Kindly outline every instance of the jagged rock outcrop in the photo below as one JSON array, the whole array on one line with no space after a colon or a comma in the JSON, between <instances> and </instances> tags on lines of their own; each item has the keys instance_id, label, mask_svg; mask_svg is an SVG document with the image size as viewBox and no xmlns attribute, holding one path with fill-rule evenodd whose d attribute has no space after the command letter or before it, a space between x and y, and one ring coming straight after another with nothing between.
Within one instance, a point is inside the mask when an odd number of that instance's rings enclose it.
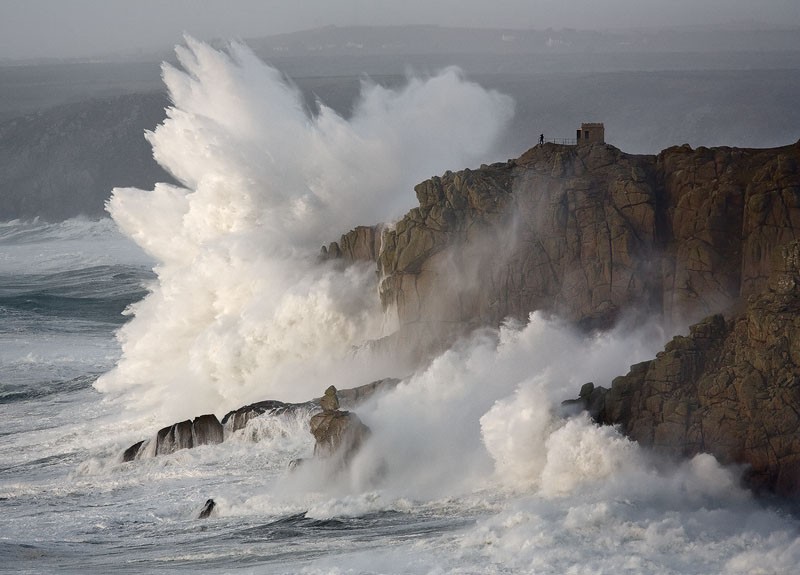
<instances>
[{"instance_id":1,"label":"jagged rock outcrop","mask_svg":"<svg viewBox=\"0 0 800 575\"><path fill-rule=\"evenodd\" d=\"M324 259L342 259L347 262L364 261L376 261L380 252L383 224L374 226L359 226L341 236L340 241L331 243L327 246L322 246L320 256Z\"/></svg>"},{"instance_id":2,"label":"jagged rock outcrop","mask_svg":"<svg viewBox=\"0 0 800 575\"><path fill-rule=\"evenodd\" d=\"M746 483L755 489L775 492L781 495L800 495L800 242L793 242L777 251L772 275L764 292L750 297L745 312L728 321L721 315L714 315L693 326L688 336L676 336L654 360L634 365L627 375L616 378L593 415L602 423L619 425L624 433L644 446L675 456L692 456L701 452L710 452L723 463L747 464Z\"/></svg>"},{"instance_id":3,"label":"jagged rock outcrop","mask_svg":"<svg viewBox=\"0 0 800 575\"><path fill-rule=\"evenodd\" d=\"M155 438L138 442L124 451L121 459L126 462L132 461L148 453L154 456L167 454L182 449L197 447L201 445L222 443L223 439L223 426L214 414L206 414L191 420L182 421L163 428L157 432Z\"/></svg>"},{"instance_id":4,"label":"jagged rock outcrop","mask_svg":"<svg viewBox=\"0 0 800 575\"><path fill-rule=\"evenodd\" d=\"M698 148L672 147L655 156L626 154L608 144L574 147L547 144L535 147L516 160L432 178L415 187L419 205L376 240L377 228L356 229L341 240L349 249L336 252L345 260L363 259L375 252L383 305L397 311L402 339L417 341L422 350L437 351L468 329L481 325L496 325L508 316L524 320L532 310L546 310L588 328L609 326L624 312L660 313L668 325L682 325L723 309L765 287L771 252L800 234L800 143L775 149ZM327 249L328 258L336 256L335 249Z\"/></svg>"},{"instance_id":5,"label":"jagged rock outcrop","mask_svg":"<svg viewBox=\"0 0 800 575\"><path fill-rule=\"evenodd\" d=\"M586 411L593 420L600 421L604 416L606 395L609 389L595 386L593 382L588 382L581 387L578 398L565 400L561 404L565 411L565 415L573 415L582 411Z\"/></svg>"},{"instance_id":6,"label":"jagged rock outcrop","mask_svg":"<svg viewBox=\"0 0 800 575\"><path fill-rule=\"evenodd\" d=\"M346 465L352 459L368 436L370 432L369 428L352 412L340 410L337 395L337 389L331 385L326 391L320 403L322 411L312 416L309 423L310 430L315 439L314 456L320 458L327 459L333 461L338 465Z\"/></svg>"},{"instance_id":7,"label":"jagged rock outcrop","mask_svg":"<svg viewBox=\"0 0 800 575\"><path fill-rule=\"evenodd\" d=\"M338 411L340 406L351 408L363 403L379 392L386 391L396 386L401 380L393 378L384 378L358 387L334 391L333 399L327 396L300 403L287 403L275 400L268 400L247 405L227 413L220 422L215 415L209 414L167 426L158 431L153 438L137 442L125 450L122 455L122 462L128 462L144 457L169 454L180 449L188 449L207 444L215 444L223 442L226 436L246 427L249 421L260 416L279 416L298 412L310 415L322 409L323 413L334 412L341 414L349 414L345 411ZM324 439L323 443L335 447L344 438L355 443L356 448L365 435L356 433L360 420L351 412L347 417L341 416L330 418L322 424L320 433L326 433L331 437L330 441ZM353 431L352 435L347 430L349 425ZM330 402L335 400L335 406Z\"/></svg>"},{"instance_id":8,"label":"jagged rock outcrop","mask_svg":"<svg viewBox=\"0 0 800 575\"><path fill-rule=\"evenodd\" d=\"M353 388L345 389L337 389L336 395L340 408L347 409L353 409L359 405L367 401L376 394L390 390L397 386L402 380L395 378L384 378L370 383ZM321 401L321 399L313 401Z\"/></svg>"}]
</instances>

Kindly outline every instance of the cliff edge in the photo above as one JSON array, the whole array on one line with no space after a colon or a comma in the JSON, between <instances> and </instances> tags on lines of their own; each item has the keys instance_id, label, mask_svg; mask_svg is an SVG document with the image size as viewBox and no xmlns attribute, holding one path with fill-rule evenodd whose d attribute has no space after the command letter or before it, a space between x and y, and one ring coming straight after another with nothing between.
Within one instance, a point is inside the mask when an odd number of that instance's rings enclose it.
<instances>
[{"instance_id":1,"label":"cliff edge","mask_svg":"<svg viewBox=\"0 0 800 575\"><path fill-rule=\"evenodd\" d=\"M515 160L433 177L415 187L419 204L394 225L357 228L323 250L325 256L376 261L383 307L396 309L401 333L413 333L424 349L443 348L456 336L476 326L496 325L510 316L524 321L533 310L549 311L588 329L610 327L623 313L661 316L667 326L683 326L713 313L729 310L767 285L771 257L775 250L800 236L800 143L772 149L670 147L657 155L629 155L607 144L573 147L550 144L536 146Z\"/></svg>"}]
</instances>

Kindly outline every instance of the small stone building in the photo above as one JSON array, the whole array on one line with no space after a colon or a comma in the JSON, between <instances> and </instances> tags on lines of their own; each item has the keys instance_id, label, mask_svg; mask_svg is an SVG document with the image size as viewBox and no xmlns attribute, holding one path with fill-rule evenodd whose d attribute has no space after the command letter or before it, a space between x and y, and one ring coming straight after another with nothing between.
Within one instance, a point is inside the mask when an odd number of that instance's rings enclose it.
<instances>
[{"instance_id":1,"label":"small stone building","mask_svg":"<svg viewBox=\"0 0 800 575\"><path fill-rule=\"evenodd\" d=\"M577 130L577 136L576 141L577 145L581 145L597 143L605 143L604 132L604 123L582 123L580 129Z\"/></svg>"}]
</instances>

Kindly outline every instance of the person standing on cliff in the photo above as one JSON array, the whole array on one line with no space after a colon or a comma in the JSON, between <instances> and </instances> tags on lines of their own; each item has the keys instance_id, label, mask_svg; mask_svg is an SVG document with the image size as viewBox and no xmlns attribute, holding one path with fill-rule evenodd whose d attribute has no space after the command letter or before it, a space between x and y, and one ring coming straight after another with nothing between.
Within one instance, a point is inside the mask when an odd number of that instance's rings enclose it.
<instances>
[{"instance_id":1,"label":"person standing on cliff","mask_svg":"<svg viewBox=\"0 0 800 575\"><path fill-rule=\"evenodd\" d=\"M539 140L539 144L542 145L543 145L544 141L544 135L542 134L540 134Z\"/></svg>"}]
</instances>

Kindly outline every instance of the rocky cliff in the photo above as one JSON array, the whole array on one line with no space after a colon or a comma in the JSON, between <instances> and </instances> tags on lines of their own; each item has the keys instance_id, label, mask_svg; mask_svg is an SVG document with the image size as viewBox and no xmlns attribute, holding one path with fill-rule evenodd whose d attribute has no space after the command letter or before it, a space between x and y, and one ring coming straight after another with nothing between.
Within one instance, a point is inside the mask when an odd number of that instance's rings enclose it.
<instances>
[{"instance_id":1,"label":"rocky cliff","mask_svg":"<svg viewBox=\"0 0 800 575\"><path fill-rule=\"evenodd\" d=\"M418 356L446 345L456 336L478 325L495 325L508 316L524 320L532 310L546 310L587 329L607 328L624 314L656 314L673 330L703 318L686 337L676 336L654 360L636 365L607 388L585 385L577 404L589 410L598 422L617 425L630 437L655 450L679 457L708 451L725 463L745 464L750 487L790 496L800 492L800 241L800 142L780 148L757 149L672 147L656 155L628 155L609 145L571 147L547 144L533 148L516 160L433 178L416 186L419 205L393 226L356 229L323 251L325 256L350 260L374 259L381 278L380 295L386 309L395 309L401 326L395 339L416 342Z\"/></svg>"},{"instance_id":2,"label":"rocky cliff","mask_svg":"<svg viewBox=\"0 0 800 575\"><path fill-rule=\"evenodd\" d=\"M535 147L516 160L432 178L414 188L420 204L392 226L355 229L323 250L328 257L376 260L383 306L396 309L402 332L414 331L428 349L432 340L444 345L454 336L476 325L495 325L508 316L524 320L531 310L547 310L587 328L604 328L614 323L622 313L659 314L667 325L680 326L725 309L766 287L771 253L800 235L800 143L780 148L756 149L672 147L655 156L626 154L609 145L572 147L549 144Z\"/></svg>"},{"instance_id":3,"label":"rocky cliff","mask_svg":"<svg viewBox=\"0 0 800 575\"><path fill-rule=\"evenodd\" d=\"M676 336L654 360L633 366L627 375L616 378L600 404L593 407L596 419L603 423L620 425L623 431L641 444L674 456L692 456L701 452L711 452L723 463L747 464L746 480L750 486L787 495L800 494L800 242L793 242L777 251L769 284L761 294L750 297L745 312L727 321L720 315L714 315L693 326L688 337Z\"/></svg>"}]
</instances>

